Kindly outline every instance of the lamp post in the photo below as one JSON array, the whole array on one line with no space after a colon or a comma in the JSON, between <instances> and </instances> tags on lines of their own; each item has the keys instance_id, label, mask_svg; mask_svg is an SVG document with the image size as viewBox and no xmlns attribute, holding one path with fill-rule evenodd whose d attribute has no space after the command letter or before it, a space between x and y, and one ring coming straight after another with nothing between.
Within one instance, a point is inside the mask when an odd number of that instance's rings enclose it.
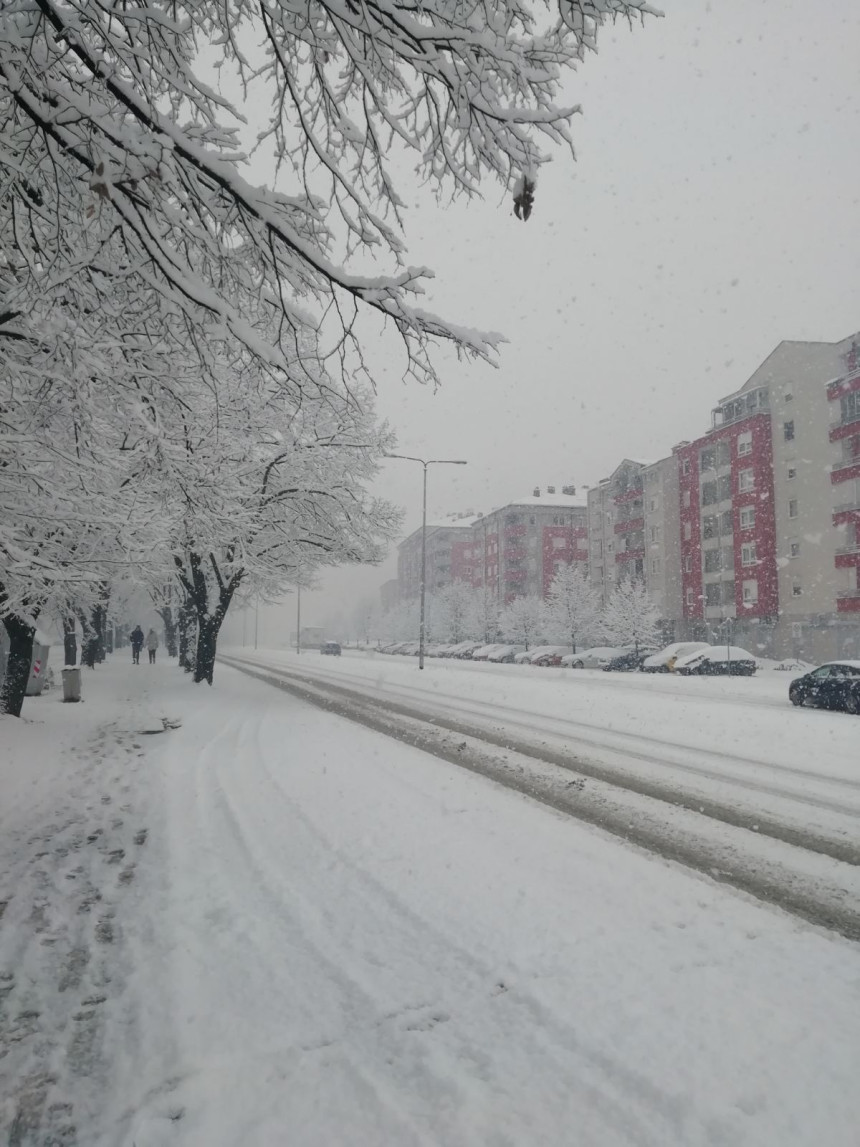
<instances>
[{"instance_id":1,"label":"lamp post","mask_svg":"<svg viewBox=\"0 0 860 1147\"><path fill-rule=\"evenodd\" d=\"M423 467L422 539L421 546L420 607L419 642L419 669L424 669L425 636L426 565L427 502L427 474L429 466L445 464L456 465L467 465L465 460L436 459L426 460L415 457L388 453L385 457L416 462Z\"/></svg>"}]
</instances>

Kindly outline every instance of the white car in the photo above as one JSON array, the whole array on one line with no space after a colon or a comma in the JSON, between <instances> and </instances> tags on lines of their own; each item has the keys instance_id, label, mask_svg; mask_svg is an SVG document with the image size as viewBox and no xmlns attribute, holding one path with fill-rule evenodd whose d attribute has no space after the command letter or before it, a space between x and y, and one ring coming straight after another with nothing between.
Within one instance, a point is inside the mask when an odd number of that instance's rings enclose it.
<instances>
[{"instance_id":1,"label":"white car","mask_svg":"<svg viewBox=\"0 0 860 1147\"><path fill-rule=\"evenodd\" d=\"M513 663L515 656L519 653L523 651L523 647L516 645L504 645L498 647L491 652L487 658L488 662L497 663Z\"/></svg>"},{"instance_id":2,"label":"white car","mask_svg":"<svg viewBox=\"0 0 860 1147\"><path fill-rule=\"evenodd\" d=\"M677 642L669 645L661 651L646 658L643 663L642 668L644 672L670 672L674 667L676 660L685 656L702 651L709 648L709 644L702 642Z\"/></svg>"},{"instance_id":3,"label":"white car","mask_svg":"<svg viewBox=\"0 0 860 1147\"><path fill-rule=\"evenodd\" d=\"M498 649L506 647L498 643L493 643L481 647L475 650L472 654L471 660L476 661L484 661L488 660L491 653Z\"/></svg>"},{"instance_id":4,"label":"white car","mask_svg":"<svg viewBox=\"0 0 860 1147\"><path fill-rule=\"evenodd\" d=\"M675 663L674 672L684 675L722 675L751 676L755 674L757 667L756 657L748 651L739 647L721 645L711 646L678 659Z\"/></svg>"},{"instance_id":5,"label":"white car","mask_svg":"<svg viewBox=\"0 0 860 1147\"><path fill-rule=\"evenodd\" d=\"M632 645L625 647L596 647L574 654L566 654L561 661L562 666L578 669L602 669L612 659L633 651Z\"/></svg>"}]
</instances>

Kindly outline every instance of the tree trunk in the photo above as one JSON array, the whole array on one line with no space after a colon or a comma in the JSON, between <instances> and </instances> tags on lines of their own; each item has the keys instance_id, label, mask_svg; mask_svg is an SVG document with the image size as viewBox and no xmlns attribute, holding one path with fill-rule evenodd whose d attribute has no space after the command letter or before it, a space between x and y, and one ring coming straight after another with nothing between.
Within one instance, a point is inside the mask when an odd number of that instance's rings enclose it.
<instances>
[{"instance_id":1,"label":"tree trunk","mask_svg":"<svg viewBox=\"0 0 860 1147\"><path fill-rule=\"evenodd\" d=\"M216 618L207 618L198 622L198 632L196 662L194 677L195 684L205 681L211 686L212 685L218 633L220 628L220 619Z\"/></svg>"},{"instance_id":2,"label":"tree trunk","mask_svg":"<svg viewBox=\"0 0 860 1147\"><path fill-rule=\"evenodd\" d=\"M106 610L103 605L98 605L93 608L92 615L92 620L93 638L95 645L95 660L101 663L105 660L105 638Z\"/></svg>"},{"instance_id":3,"label":"tree trunk","mask_svg":"<svg viewBox=\"0 0 860 1147\"><path fill-rule=\"evenodd\" d=\"M10 643L10 647L5 676L0 694L0 712L16 717L20 717L30 673L35 632L34 626L15 615L7 615L3 620Z\"/></svg>"},{"instance_id":4,"label":"tree trunk","mask_svg":"<svg viewBox=\"0 0 860 1147\"><path fill-rule=\"evenodd\" d=\"M76 626L74 617L68 616L62 620L64 643L64 662L66 666L75 666L77 663L77 649Z\"/></svg>"},{"instance_id":5,"label":"tree trunk","mask_svg":"<svg viewBox=\"0 0 860 1147\"><path fill-rule=\"evenodd\" d=\"M94 669L96 664L98 649L97 637L89 616L85 611L81 610L78 615L82 630L81 647L81 665Z\"/></svg>"},{"instance_id":6,"label":"tree trunk","mask_svg":"<svg viewBox=\"0 0 860 1147\"><path fill-rule=\"evenodd\" d=\"M195 616L193 603L187 599L180 607L178 613L179 664L187 672L194 671L194 663L191 655L194 641L194 626Z\"/></svg>"},{"instance_id":7,"label":"tree trunk","mask_svg":"<svg viewBox=\"0 0 860 1147\"><path fill-rule=\"evenodd\" d=\"M169 605L160 608L156 611L161 618L163 622L165 630L165 639L168 657L177 657L177 620L174 619L172 609Z\"/></svg>"}]
</instances>

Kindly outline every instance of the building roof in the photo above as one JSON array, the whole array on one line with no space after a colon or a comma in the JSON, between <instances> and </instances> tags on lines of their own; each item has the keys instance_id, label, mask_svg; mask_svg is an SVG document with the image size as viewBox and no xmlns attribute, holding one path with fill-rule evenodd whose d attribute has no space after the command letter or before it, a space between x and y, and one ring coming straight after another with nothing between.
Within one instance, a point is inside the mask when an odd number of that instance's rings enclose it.
<instances>
[{"instance_id":1,"label":"building roof","mask_svg":"<svg viewBox=\"0 0 860 1147\"><path fill-rule=\"evenodd\" d=\"M587 497L585 493L578 493L573 495L555 494L543 494L539 496L530 496L512 501L507 505L516 506L542 506L552 508L585 508L587 504Z\"/></svg>"}]
</instances>

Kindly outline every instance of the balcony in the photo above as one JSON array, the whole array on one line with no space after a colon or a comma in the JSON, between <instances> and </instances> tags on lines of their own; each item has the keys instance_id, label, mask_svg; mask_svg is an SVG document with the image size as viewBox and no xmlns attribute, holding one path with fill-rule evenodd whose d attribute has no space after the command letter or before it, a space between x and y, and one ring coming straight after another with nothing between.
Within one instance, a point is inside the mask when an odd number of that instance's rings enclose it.
<instances>
[{"instance_id":1,"label":"balcony","mask_svg":"<svg viewBox=\"0 0 860 1147\"><path fill-rule=\"evenodd\" d=\"M527 570L523 568L524 569L506 569L505 574L505 582L520 583L527 579Z\"/></svg>"},{"instance_id":2,"label":"balcony","mask_svg":"<svg viewBox=\"0 0 860 1147\"><path fill-rule=\"evenodd\" d=\"M838 590L836 595L837 601L837 612L860 612L860 589Z\"/></svg>"},{"instance_id":3,"label":"balcony","mask_svg":"<svg viewBox=\"0 0 860 1147\"><path fill-rule=\"evenodd\" d=\"M860 477L860 461L836 467L831 471L831 483L834 485Z\"/></svg>"},{"instance_id":4,"label":"balcony","mask_svg":"<svg viewBox=\"0 0 860 1147\"><path fill-rule=\"evenodd\" d=\"M629 550L621 551L615 554L615 559L616 563L620 563L644 559L645 553L644 549L638 549L634 550Z\"/></svg>"},{"instance_id":5,"label":"balcony","mask_svg":"<svg viewBox=\"0 0 860 1147\"><path fill-rule=\"evenodd\" d=\"M853 544L836 548L835 553L837 556L844 555L855 555L860 554L860 541Z\"/></svg>"},{"instance_id":6,"label":"balcony","mask_svg":"<svg viewBox=\"0 0 860 1147\"><path fill-rule=\"evenodd\" d=\"M625 534L644 530L644 517L639 517L631 518L625 521L620 521L615 524L614 531L617 534Z\"/></svg>"},{"instance_id":7,"label":"balcony","mask_svg":"<svg viewBox=\"0 0 860 1147\"><path fill-rule=\"evenodd\" d=\"M614 496L613 500L616 505L620 505L635 501L642 498L643 494L643 488L641 484L627 489Z\"/></svg>"},{"instance_id":8,"label":"balcony","mask_svg":"<svg viewBox=\"0 0 860 1147\"><path fill-rule=\"evenodd\" d=\"M840 525L854 523L860 524L860 503L849 503L838 505L834 508L832 517L833 525Z\"/></svg>"},{"instance_id":9,"label":"balcony","mask_svg":"<svg viewBox=\"0 0 860 1147\"><path fill-rule=\"evenodd\" d=\"M524 560L526 558L527 554L525 547L515 546L505 548L504 553L504 559L509 562L516 562Z\"/></svg>"},{"instance_id":10,"label":"balcony","mask_svg":"<svg viewBox=\"0 0 860 1147\"><path fill-rule=\"evenodd\" d=\"M842 419L831 427L829 431L829 441L834 442L860 434L860 413Z\"/></svg>"},{"instance_id":11,"label":"balcony","mask_svg":"<svg viewBox=\"0 0 860 1147\"><path fill-rule=\"evenodd\" d=\"M517 525L512 525L504 527L504 535L505 539L512 539L521 537L526 534L527 528L525 524L521 524Z\"/></svg>"}]
</instances>

